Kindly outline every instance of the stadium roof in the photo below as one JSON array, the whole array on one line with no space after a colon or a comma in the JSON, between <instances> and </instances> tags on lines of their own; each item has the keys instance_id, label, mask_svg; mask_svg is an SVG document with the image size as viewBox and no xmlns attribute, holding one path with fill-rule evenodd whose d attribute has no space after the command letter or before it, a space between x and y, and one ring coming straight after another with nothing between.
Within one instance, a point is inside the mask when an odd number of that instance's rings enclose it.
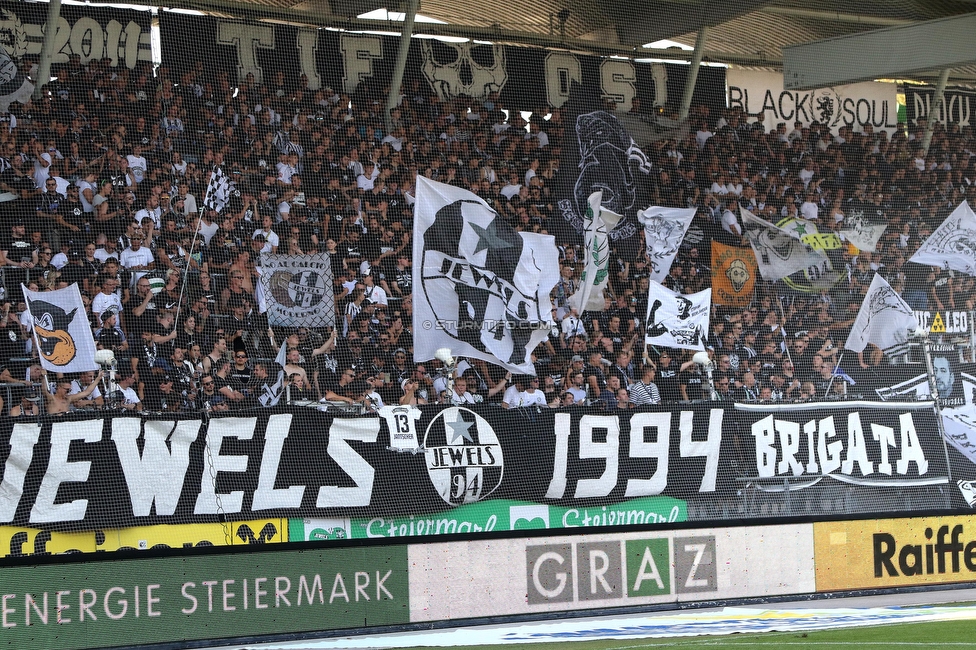
<instances>
[{"instance_id":1,"label":"stadium roof","mask_svg":"<svg viewBox=\"0 0 976 650\"><path fill-rule=\"evenodd\" d=\"M546 0L505 2L477 0L421 0L419 13L438 22L416 22L414 33L468 38L499 43L516 43L610 55L687 60L691 53L676 47L664 50L644 46L665 39L691 47L701 26L710 26L704 60L752 67L781 68L783 46L976 12L976 0L876 0L857 2L834 0L797 0L792 2L761 0L596 0ZM179 0L165 3L167 7L191 9L225 16L355 30L399 32L400 21L362 18L364 14L378 10L405 12L406 0ZM976 66L953 70L951 82L976 82ZM938 71L914 76L927 82L937 77ZM896 44L892 45L892 57L900 56Z\"/></svg>"}]
</instances>

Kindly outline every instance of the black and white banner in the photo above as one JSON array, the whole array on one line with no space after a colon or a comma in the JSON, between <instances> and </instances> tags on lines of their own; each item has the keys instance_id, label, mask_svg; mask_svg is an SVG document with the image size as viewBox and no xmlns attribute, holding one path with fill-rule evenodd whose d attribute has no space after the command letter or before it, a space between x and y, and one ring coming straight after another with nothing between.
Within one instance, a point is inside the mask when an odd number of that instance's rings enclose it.
<instances>
[{"instance_id":1,"label":"black and white banner","mask_svg":"<svg viewBox=\"0 0 976 650\"><path fill-rule=\"evenodd\" d=\"M926 240L909 261L917 263L943 267L948 270L954 270L970 275L976 276L976 215L965 199Z\"/></svg>"},{"instance_id":2,"label":"black and white banner","mask_svg":"<svg viewBox=\"0 0 976 650\"><path fill-rule=\"evenodd\" d=\"M709 329L709 320L711 308L711 289L688 295L677 294L653 280L649 283L648 304L646 319L645 344L654 346L700 350L704 350Z\"/></svg>"},{"instance_id":3,"label":"black and white banner","mask_svg":"<svg viewBox=\"0 0 976 650\"><path fill-rule=\"evenodd\" d=\"M41 292L30 291L21 283L21 289L26 300L28 321L31 337L38 350L40 363L45 370L62 373L91 371L98 368L95 359L95 343L79 287L76 283L65 288L53 291Z\"/></svg>"},{"instance_id":4,"label":"black and white banner","mask_svg":"<svg viewBox=\"0 0 976 650\"><path fill-rule=\"evenodd\" d=\"M955 345L931 344L930 351L934 376L933 380L939 397L946 441L976 465L976 405L973 400L976 389L976 365L959 363L959 352ZM928 376L909 366L902 366L900 375L889 385L877 390L878 395L885 400L930 399L931 387ZM959 478L976 479L976 466Z\"/></svg>"},{"instance_id":5,"label":"black and white banner","mask_svg":"<svg viewBox=\"0 0 976 650\"><path fill-rule=\"evenodd\" d=\"M823 250L816 250L801 240L794 230L785 230L756 216L744 208L740 208L743 225L763 278L768 281L778 280L796 273L814 268L825 274L830 268L829 260Z\"/></svg>"},{"instance_id":6,"label":"black and white banner","mask_svg":"<svg viewBox=\"0 0 976 650\"><path fill-rule=\"evenodd\" d=\"M270 325L290 327L335 327L335 317L333 275L329 255L325 253L299 256L267 254L261 256L261 283L262 309L266 311Z\"/></svg>"},{"instance_id":7,"label":"black and white banner","mask_svg":"<svg viewBox=\"0 0 976 650\"><path fill-rule=\"evenodd\" d=\"M650 272L650 279L662 283L670 272L672 264L697 210L693 208L686 209L652 206L637 212L637 219L644 227L646 251Z\"/></svg>"},{"instance_id":8,"label":"black and white banner","mask_svg":"<svg viewBox=\"0 0 976 650\"><path fill-rule=\"evenodd\" d=\"M846 240L859 249L870 252L875 252L877 243L887 228L887 223L874 221L868 218L863 209L852 207L846 213L842 224L841 231Z\"/></svg>"},{"instance_id":9,"label":"black and white banner","mask_svg":"<svg viewBox=\"0 0 976 650\"><path fill-rule=\"evenodd\" d=\"M826 125L836 134L841 127L851 127L857 132L869 126L876 130L894 131L898 122L897 83L867 82L801 91L784 89L782 73L730 68L727 75L728 107L741 109L745 114L760 116L767 131L776 130L778 123L786 124L787 132L792 131L795 121L806 127L815 121Z\"/></svg>"},{"instance_id":10,"label":"black and white banner","mask_svg":"<svg viewBox=\"0 0 976 650\"><path fill-rule=\"evenodd\" d=\"M960 127L972 126L974 117L974 108L976 108L976 93L971 90L959 89L946 89L944 93L944 101L934 118L942 123L956 124ZM915 123L921 119L930 120L933 114L932 110L934 102L935 88L931 86L923 86L907 85L904 87L906 102L906 116L909 123Z\"/></svg>"},{"instance_id":11,"label":"black and white banner","mask_svg":"<svg viewBox=\"0 0 976 650\"><path fill-rule=\"evenodd\" d=\"M535 374L530 353L548 337L552 321L551 291L559 278L558 251L551 236L517 231L477 196L466 190L418 177L413 242L413 284L415 288L413 321L415 336L414 360L420 362L432 360L439 349L447 348L456 356L474 357L503 366L512 372Z\"/></svg>"},{"instance_id":12,"label":"black and white banner","mask_svg":"<svg viewBox=\"0 0 976 650\"><path fill-rule=\"evenodd\" d=\"M443 98L463 94L480 100L496 90L505 108L528 110L541 106L561 107L568 99L572 84L581 84L595 97L604 97L615 102L621 111L630 111L633 99L638 99L649 116L657 106L678 108L689 66L680 64L644 63L535 48L475 43L447 43L436 40L414 38L407 59L407 70L418 71L425 96L433 91ZM399 37L297 28L279 24L243 22L160 11L163 59L176 70L191 69L196 61L205 61L205 69L227 71L231 80L243 81L249 73L257 82L270 83L279 70L289 84L305 76L312 91L327 87L352 95L363 80L380 89L390 83L399 45ZM707 105L715 115L725 106L725 69L708 67L699 70L694 104Z\"/></svg>"},{"instance_id":13,"label":"black and white banner","mask_svg":"<svg viewBox=\"0 0 976 650\"><path fill-rule=\"evenodd\" d=\"M919 486L948 484L949 474L943 443L938 433L935 412L931 403L896 403L849 402L837 403L786 404L779 406L736 404L742 431L753 436L755 456L746 465L759 481L800 478L802 482L790 486L791 490L814 485L825 479L863 486Z\"/></svg>"},{"instance_id":14,"label":"black and white banner","mask_svg":"<svg viewBox=\"0 0 976 650\"><path fill-rule=\"evenodd\" d=\"M574 84L571 96L565 107L564 130L559 172L555 180L555 194L557 198L557 215L553 227L559 242L582 243L585 229L584 215L588 207L588 199L595 191L602 191L602 206L622 217L609 233L611 245L623 259L635 259L637 252L638 212L650 205L649 190L652 183L652 162L614 113L602 109L596 98L579 84Z\"/></svg>"},{"instance_id":15,"label":"black and white banner","mask_svg":"<svg viewBox=\"0 0 976 650\"><path fill-rule=\"evenodd\" d=\"M862 352L870 342L884 351L900 346L905 346L911 333L917 328L917 319L914 313L904 300L879 274L875 274L861 305L845 344L845 349Z\"/></svg>"},{"instance_id":16,"label":"black and white banner","mask_svg":"<svg viewBox=\"0 0 976 650\"><path fill-rule=\"evenodd\" d=\"M705 520L724 508L737 508L744 488L806 490L815 501L821 489L842 484L858 486L865 498L845 506L850 513L930 508L933 493L946 508L947 458L931 403L853 403L765 406L703 403L672 408L616 411L431 407L389 413L387 417L343 417L309 408L259 410L226 417L172 419L74 414L29 422L0 419L2 481L0 485L0 524L65 529L119 528L168 523L197 523L268 517L320 518L420 515L493 499L594 509L636 498L662 495L697 505L688 509L690 519ZM394 436L412 433L422 443L423 453L397 453L390 449ZM967 471L961 478L976 478L971 462L953 454ZM951 505L969 509L959 493Z\"/></svg>"},{"instance_id":17,"label":"black and white banner","mask_svg":"<svg viewBox=\"0 0 976 650\"><path fill-rule=\"evenodd\" d=\"M85 5L81 6L62 5L57 26L52 65L66 64L71 55L79 55L82 64L108 57L111 66L132 69L139 63L151 64L151 11L122 10ZM0 44L13 59L19 60L25 57L40 57L47 18L47 3L6 3L0 11Z\"/></svg>"}]
</instances>

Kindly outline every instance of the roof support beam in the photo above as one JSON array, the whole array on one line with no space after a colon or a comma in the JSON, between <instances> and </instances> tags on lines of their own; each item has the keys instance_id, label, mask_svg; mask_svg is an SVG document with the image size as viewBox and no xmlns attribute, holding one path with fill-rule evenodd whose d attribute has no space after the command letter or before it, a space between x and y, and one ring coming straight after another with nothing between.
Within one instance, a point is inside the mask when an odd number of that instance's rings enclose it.
<instances>
[{"instance_id":1,"label":"roof support beam","mask_svg":"<svg viewBox=\"0 0 976 650\"><path fill-rule=\"evenodd\" d=\"M405 17L392 78L390 90L385 109L385 117L387 133L392 132L392 122L391 111L400 103L400 96L401 86L406 66L411 37L413 32L415 19L420 0L408 0Z\"/></svg>"},{"instance_id":2,"label":"roof support beam","mask_svg":"<svg viewBox=\"0 0 976 650\"><path fill-rule=\"evenodd\" d=\"M828 11L789 7L769 6L759 9L762 13L806 20L812 20L835 23L854 24L882 27L914 24L916 21L905 19Z\"/></svg>"},{"instance_id":3,"label":"roof support beam","mask_svg":"<svg viewBox=\"0 0 976 650\"><path fill-rule=\"evenodd\" d=\"M811 89L882 78L891 78L929 71L957 67L976 62L976 41L971 37L976 31L976 13L935 20L790 46L783 48L784 74L784 88L789 89ZM897 55L893 55L893 43L897 43Z\"/></svg>"},{"instance_id":4,"label":"roof support beam","mask_svg":"<svg viewBox=\"0 0 976 650\"><path fill-rule=\"evenodd\" d=\"M936 121L941 109L944 99L944 95L950 72L948 67L940 72L930 115L930 119L927 120L922 140L922 149L927 155L930 146Z\"/></svg>"},{"instance_id":5,"label":"roof support beam","mask_svg":"<svg viewBox=\"0 0 976 650\"><path fill-rule=\"evenodd\" d=\"M694 92L708 34L708 27L702 26L698 32L689 71L686 80L680 107L679 116L679 121L684 121L688 116Z\"/></svg>"},{"instance_id":6,"label":"roof support beam","mask_svg":"<svg viewBox=\"0 0 976 650\"><path fill-rule=\"evenodd\" d=\"M57 26L60 18L61 0L51 0L49 3L44 33L44 39L41 50L38 68L38 73L33 96L37 100L43 96L43 89L50 81L51 64L55 46Z\"/></svg>"}]
</instances>

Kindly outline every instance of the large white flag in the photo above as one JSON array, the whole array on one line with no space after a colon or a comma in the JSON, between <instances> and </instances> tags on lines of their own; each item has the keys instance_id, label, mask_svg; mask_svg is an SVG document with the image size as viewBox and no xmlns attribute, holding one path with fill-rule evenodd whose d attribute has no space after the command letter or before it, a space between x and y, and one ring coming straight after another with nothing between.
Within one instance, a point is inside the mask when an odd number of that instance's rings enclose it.
<instances>
[{"instance_id":1,"label":"large white flag","mask_svg":"<svg viewBox=\"0 0 976 650\"><path fill-rule=\"evenodd\" d=\"M885 351L899 345L904 345L908 340L908 335L918 327L918 321L910 307L904 301L879 274L876 274L862 303L845 345L846 349L862 352L870 342Z\"/></svg>"},{"instance_id":2,"label":"large white flag","mask_svg":"<svg viewBox=\"0 0 976 650\"><path fill-rule=\"evenodd\" d=\"M655 281L650 281L645 337L645 344L665 347L704 350L709 328L709 320L711 305L711 289L688 295L684 295L673 292Z\"/></svg>"},{"instance_id":3,"label":"large white flag","mask_svg":"<svg viewBox=\"0 0 976 650\"><path fill-rule=\"evenodd\" d=\"M39 354L41 365L45 370L62 373L91 371L99 368L94 360L95 342L77 283L66 288L54 291L34 292L21 285L26 301L33 340Z\"/></svg>"},{"instance_id":4,"label":"large white flag","mask_svg":"<svg viewBox=\"0 0 976 650\"><path fill-rule=\"evenodd\" d=\"M581 315L583 311L603 311L605 307L604 290L607 286L609 275L610 249L607 233L613 229L621 219L621 215L602 209L602 190L593 193L589 196L587 209L584 218L585 265L579 288L569 299L569 305L577 310Z\"/></svg>"},{"instance_id":5,"label":"large white flag","mask_svg":"<svg viewBox=\"0 0 976 650\"><path fill-rule=\"evenodd\" d=\"M778 280L798 272L815 267L824 271L828 270L829 262L825 253L813 249L792 233L760 218L741 207L741 214L744 228L756 258L761 275L767 281Z\"/></svg>"},{"instance_id":6,"label":"large white flag","mask_svg":"<svg viewBox=\"0 0 976 650\"><path fill-rule=\"evenodd\" d=\"M454 356L474 357L498 364L513 372L535 374L530 354L548 335L553 316L550 294L559 277L557 246L552 236L516 231L481 199L469 191L417 177L413 246L414 326L414 360L420 362L432 359L439 348L449 348Z\"/></svg>"},{"instance_id":7,"label":"large white flag","mask_svg":"<svg viewBox=\"0 0 976 650\"><path fill-rule=\"evenodd\" d=\"M849 242L861 251L875 252L877 243L887 228L887 224L874 222L866 217L863 210L851 208L845 216L841 232Z\"/></svg>"},{"instance_id":8,"label":"large white flag","mask_svg":"<svg viewBox=\"0 0 976 650\"><path fill-rule=\"evenodd\" d=\"M910 261L957 271L976 276L976 214L964 200L937 229L925 241Z\"/></svg>"},{"instance_id":9,"label":"large white flag","mask_svg":"<svg viewBox=\"0 0 976 650\"><path fill-rule=\"evenodd\" d=\"M674 259L696 212L695 208L686 209L652 206L637 213L638 220L644 225L647 256L650 268L650 279L661 283L669 273Z\"/></svg>"}]
</instances>

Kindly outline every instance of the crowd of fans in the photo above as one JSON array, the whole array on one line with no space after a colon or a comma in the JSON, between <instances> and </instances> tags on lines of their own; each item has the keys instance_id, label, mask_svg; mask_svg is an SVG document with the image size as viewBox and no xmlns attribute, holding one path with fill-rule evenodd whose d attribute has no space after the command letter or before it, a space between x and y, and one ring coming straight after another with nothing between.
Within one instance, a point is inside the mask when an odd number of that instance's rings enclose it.
<instances>
[{"instance_id":1,"label":"crowd of fans","mask_svg":"<svg viewBox=\"0 0 976 650\"><path fill-rule=\"evenodd\" d=\"M579 287L583 256L576 245L559 246L561 276L553 293L554 327L534 356L536 376L513 376L498 366L462 359L452 383L439 362L413 363L411 236L416 175L475 191L517 230L547 232L556 218L554 190L566 117L559 109L504 106L497 95L441 101L419 78L407 82L387 128L383 113L387 91L364 82L352 96L326 88L315 91L277 71L259 85L250 75L239 84L198 64L189 70L112 68L106 60L83 63L75 55L43 90L43 97L0 114L0 254L6 291L0 319L0 381L25 387L5 395L11 415L32 415L40 398L28 386L50 382L44 398L51 412L103 405L158 411L257 407L278 377L277 351L285 340L288 399L365 405L494 402L504 407L597 405L610 409L712 398L711 388L690 350L646 349L643 342L649 271L643 252L631 261L614 255L605 311L577 314L566 301ZM938 125L927 153L921 148L921 122L893 132L796 124L764 130L761 117L697 107L687 136L642 144L655 170L642 199L649 204L699 208L665 285L688 294L710 287L710 242L743 245L740 206L771 221L795 218L810 232L840 232L847 215L859 210L889 225L874 254L845 245L831 254L839 280L834 286L804 293L761 280L747 308L713 307L708 343L717 399L768 402L837 398L884 384L888 360L874 347L857 356L842 347L873 274L880 272L915 309L973 310L973 280L905 261L950 211L976 191L972 131ZM119 391L103 396L96 373L45 379L30 341L20 282L39 292L79 284L98 347L115 350ZM336 328L271 329L254 300L261 254L304 254L330 252L335 282ZM233 177L238 191L223 211L199 210L214 165Z\"/></svg>"}]
</instances>

